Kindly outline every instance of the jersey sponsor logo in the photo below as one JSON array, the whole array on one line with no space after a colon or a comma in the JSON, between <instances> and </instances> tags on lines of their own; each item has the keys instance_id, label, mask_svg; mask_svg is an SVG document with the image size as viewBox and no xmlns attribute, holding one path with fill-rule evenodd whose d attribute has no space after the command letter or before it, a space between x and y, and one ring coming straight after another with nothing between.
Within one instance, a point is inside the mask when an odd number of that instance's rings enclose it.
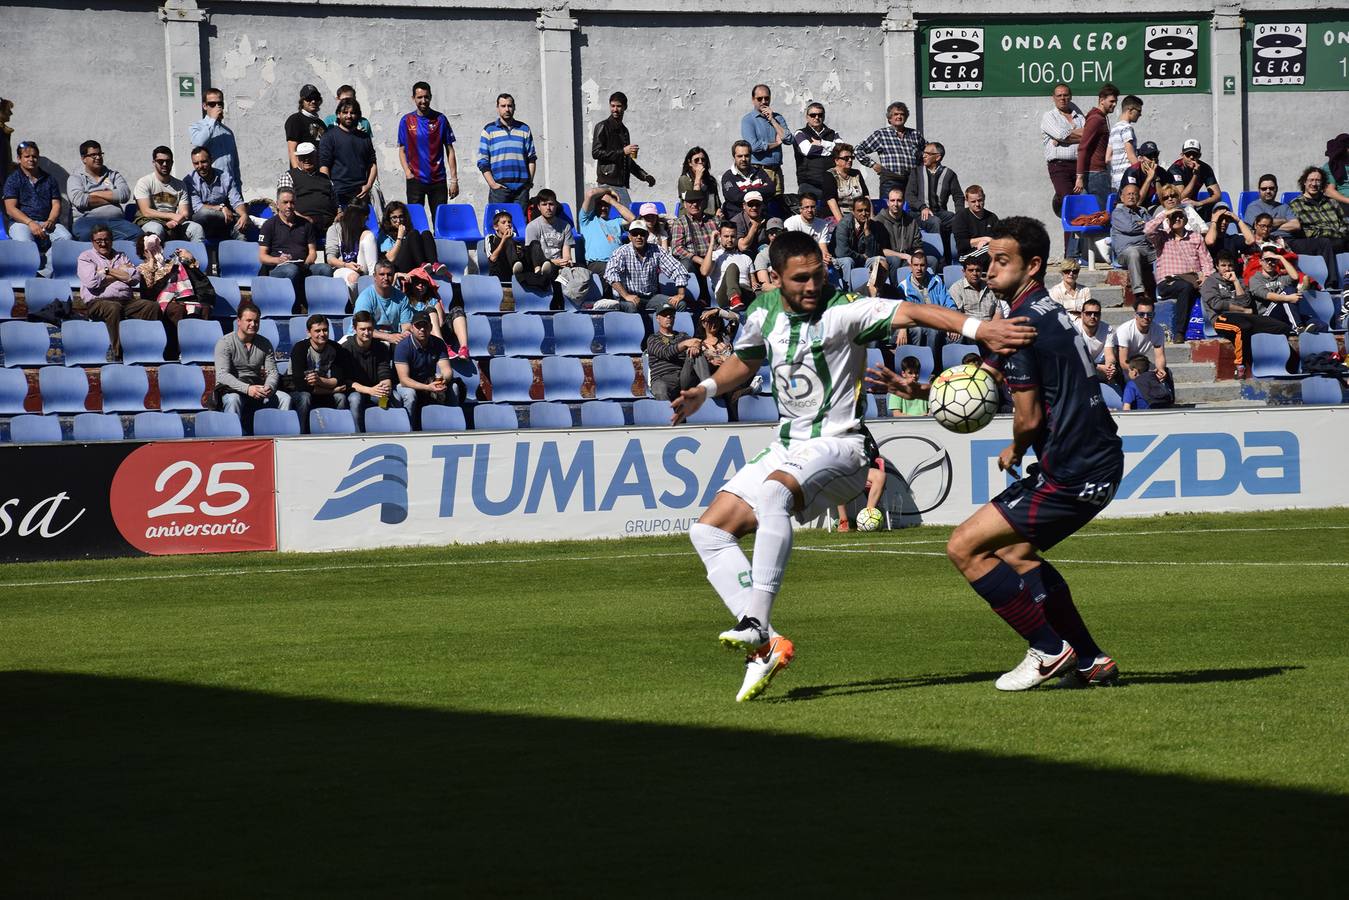
<instances>
[{"instance_id":1,"label":"jersey sponsor logo","mask_svg":"<svg viewBox=\"0 0 1349 900\"><path fill-rule=\"evenodd\" d=\"M314 517L317 521L343 518L373 506L379 506L381 523L396 524L404 521L408 514L408 460L406 448L397 444L379 444L360 451L353 457L346 474L334 490L334 496L327 500Z\"/></svg>"},{"instance_id":2,"label":"jersey sponsor logo","mask_svg":"<svg viewBox=\"0 0 1349 900\"><path fill-rule=\"evenodd\" d=\"M820 395L822 382L818 374L812 366L806 363L795 364L785 363L776 366L773 373L779 402L786 411L794 415L811 414L818 409L822 401Z\"/></svg>"}]
</instances>

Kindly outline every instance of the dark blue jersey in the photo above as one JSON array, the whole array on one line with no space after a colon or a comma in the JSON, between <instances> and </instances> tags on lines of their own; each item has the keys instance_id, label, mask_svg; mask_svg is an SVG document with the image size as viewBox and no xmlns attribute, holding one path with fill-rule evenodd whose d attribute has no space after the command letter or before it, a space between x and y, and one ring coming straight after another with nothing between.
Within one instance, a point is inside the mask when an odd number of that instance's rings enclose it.
<instances>
[{"instance_id":1,"label":"dark blue jersey","mask_svg":"<svg viewBox=\"0 0 1349 900\"><path fill-rule=\"evenodd\" d=\"M1114 421L1101 395L1096 370L1080 333L1073 326L1065 309L1051 298L1040 284L1011 303L1010 317L1026 316L1037 333L1034 342L1005 358L1003 371L1010 390L1039 388L1045 426L1033 446L1043 473L1058 483L1072 484L1119 472L1123 463L1122 444Z\"/></svg>"}]
</instances>

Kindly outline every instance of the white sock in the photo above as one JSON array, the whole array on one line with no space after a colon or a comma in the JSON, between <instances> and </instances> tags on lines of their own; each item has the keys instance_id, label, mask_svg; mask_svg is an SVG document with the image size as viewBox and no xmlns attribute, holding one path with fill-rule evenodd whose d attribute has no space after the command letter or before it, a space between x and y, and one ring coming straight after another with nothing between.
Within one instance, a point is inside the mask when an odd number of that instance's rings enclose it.
<instances>
[{"instance_id":1,"label":"white sock","mask_svg":"<svg viewBox=\"0 0 1349 900\"><path fill-rule=\"evenodd\" d=\"M795 504L795 497L789 488L774 479L765 482L756 511L758 523L751 574L753 589L743 615L758 619L763 627L768 628L774 599L780 588L784 570L792 548L793 535L791 512Z\"/></svg>"},{"instance_id":2,"label":"white sock","mask_svg":"<svg viewBox=\"0 0 1349 900\"><path fill-rule=\"evenodd\" d=\"M750 593L750 563L733 535L721 529L701 523L695 523L690 527L689 536L692 543L706 567L708 580L734 618L738 622L748 601Z\"/></svg>"}]
</instances>

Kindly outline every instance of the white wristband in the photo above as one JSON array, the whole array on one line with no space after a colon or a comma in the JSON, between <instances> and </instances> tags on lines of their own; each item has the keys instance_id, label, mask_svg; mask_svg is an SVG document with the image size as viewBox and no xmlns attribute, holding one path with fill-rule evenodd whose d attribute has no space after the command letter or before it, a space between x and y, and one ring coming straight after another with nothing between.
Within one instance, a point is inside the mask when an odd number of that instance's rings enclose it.
<instances>
[{"instance_id":1,"label":"white wristband","mask_svg":"<svg viewBox=\"0 0 1349 900\"><path fill-rule=\"evenodd\" d=\"M971 341L976 341L978 330L983 320L970 316L966 318L961 328L961 332L964 337Z\"/></svg>"},{"instance_id":2,"label":"white wristband","mask_svg":"<svg viewBox=\"0 0 1349 900\"><path fill-rule=\"evenodd\" d=\"M707 394L707 398L710 399L717 397L717 384L714 378L710 377L701 381L698 386L705 389Z\"/></svg>"}]
</instances>

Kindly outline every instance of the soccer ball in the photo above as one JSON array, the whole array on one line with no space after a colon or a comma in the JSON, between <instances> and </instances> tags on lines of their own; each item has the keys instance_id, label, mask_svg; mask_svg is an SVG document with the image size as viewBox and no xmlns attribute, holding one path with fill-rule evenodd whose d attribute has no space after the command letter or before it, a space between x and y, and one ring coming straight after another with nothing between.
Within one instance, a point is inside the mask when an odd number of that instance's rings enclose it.
<instances>
[{"instance_id":1,"label":"soccer ball","mask_svg":"<svg viewBox=\"0 0 1349 900\"><path fill-rule=\"evenodd\" d=\"M884 518L882 512L878 509L874 507L868 507L861 510L856 517L856 527L858 531L865 532L870 532L878 530L883 522Z\"/></svg>"},{"instance_id":2,"label":"soccer ball","mask_svg":"<svg viewBox=\"0 0 1349 900\"><path fill-rule=\"evenodd\" d=\"M970 433L981 429L990 423L999 409L1000 397L997 383L988 371L977 365L958 365L945 370L930 383L929 412L937 422L947 429L957 433Z\"/></svg>"}]
</instances>

